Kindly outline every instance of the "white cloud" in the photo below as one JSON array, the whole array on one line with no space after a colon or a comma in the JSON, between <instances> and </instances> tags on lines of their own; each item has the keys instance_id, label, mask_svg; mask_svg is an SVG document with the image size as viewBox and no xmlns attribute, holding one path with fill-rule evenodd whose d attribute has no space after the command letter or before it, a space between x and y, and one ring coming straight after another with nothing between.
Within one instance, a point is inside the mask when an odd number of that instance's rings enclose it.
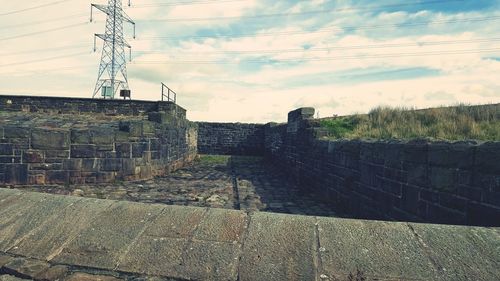
<instances>
[{"instance_id":1,"label":"white cloud","mask_svg":"<svg viewBox=\"0 0 500 281\"><path fill-rule=\"evenodd\" d=\"M297 106L315 106L322 116L365 112L377 105L412 105L419 108L457 102L476 103L500 102L499 61L483 59L487 57L500 57L500 40L481 41L477 39L495 37L496 21L467 22L463 19L500 16L499 10L446 13L423 10L415 12L387 12L368 16L366 11L346 10L342 12L293 17L259 18L248 21L235 18L229 20L174 22L148 20L167 19L229 17L290 12L302 12L324 9L330 2L322 0L302 1L291 5L281 1L269 2L250 0L179 6L154 6L126 9L127 13L137 21L138 40L129 40L135 50L133 63L128 66L130 84L134 98L156 100L160 98L160 82L165 82L179 94L178 102L188 110L188 117L194 120L263 122L285 120L287 112ZM0 39L12 36L82 23L81 26L4 41L0 50L0 95L8 93L91 97L101 52L91 53L94 33L103 33L105 25L105 16L96 13L96 22L87 24L90 1L74 1L58 6L0 17ZM383 72L399 69L431 69L440 75L404 76L384 79ZM247 34L256 32L257 36L208 38L188 38L202 30L206 34L212 31ZM26 2L6 1L3 5L5 11L21 9L44 1ZM4 30L1 26L16 25L65 16L61 11L75 17ZM86 51L84 55L24 64L16 63L67 55ZM244 63L259 59L289 61L281 64ZM387 26L396 23L409 23L431 21L435 24L412 26ZM343 1L335 4L339 8L353 7L353 1ZM61 48L61 49L11 55L6 54L23 51ZM481 50L492 49L491 52L462 54L464 50ZM154 40L146 38L188 36L185 40L171 38ZM436 52L434 56L415 56L423 52ZM423 42L451 42L447 44L417 44ZM136 6L154 3L137 1ZM348 29L354 26L363 26L357 30ZM154 64L139 64L142 60ZM126 24L127 35L132 33ZM221 63L193 63L213 61ZM276 50L303 50L290 52Z\"/></svg>"}]
</instances>

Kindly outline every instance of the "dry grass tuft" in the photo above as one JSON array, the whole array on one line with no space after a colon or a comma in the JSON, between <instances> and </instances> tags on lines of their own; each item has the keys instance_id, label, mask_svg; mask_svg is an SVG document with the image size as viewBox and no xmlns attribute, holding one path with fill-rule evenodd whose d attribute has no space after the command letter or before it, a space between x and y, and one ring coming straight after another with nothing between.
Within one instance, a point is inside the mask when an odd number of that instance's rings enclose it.
<instances>
[{"instance_id":1,"label":"dry grass tuft","mask_svg":"<svg viewBox=\"0 0 500 281\"><path fill-rule=\"evenodd\" d=\"M404 139L427 138L438 140L473 140L500 141L500 104L476 106L461 105L457 106L416 110L409 108L378 107L363 115L354 115L320 120L320 125L328 130L330 138L346 138L350 139L363 138L388 139Z\"/></svg>"}]
</instances>

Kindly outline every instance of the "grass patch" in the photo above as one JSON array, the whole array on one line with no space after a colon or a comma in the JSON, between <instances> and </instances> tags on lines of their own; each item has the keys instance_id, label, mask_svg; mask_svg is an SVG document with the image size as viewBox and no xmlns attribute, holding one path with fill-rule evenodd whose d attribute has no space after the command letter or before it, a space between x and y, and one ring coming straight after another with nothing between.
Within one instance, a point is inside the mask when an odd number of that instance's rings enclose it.
<instances>
[{"instance_id":1,"label":"grass patch","mask_svg":"<svg viewBox=\"0 0 500 281\"><path fill-rule=\"evenodd\" d=\"M197 160L200 164L213 165L226 165L228 162L230 158L230 156L224 155L200 155L199 159Z\"/></svg>"},{"instance_id":2,"label":"grass patch","mask_svg":"<svg viewBox=\"0 0 500 281\"><path fill-rule=\"evenodd\" d=\"M347 116L321 120L319 125L328 132L328 136L335 139L342 138L352 139L361 138L390 139L404 139L427 138L438 140L471 140L500 141L500 104L473 106L461 105L452 107L434 108L422 110L414 110L410 108L402 108L380 107L371 110L368 114Z\"/></svg>"},{"instance_id":3,"label":"grass patch","mask_svg":"<svg viewBox=\"0 0 500 281\"><path fill-rule=\"evenodd\" d=\"M337 138L342 138L352 133L356 128L360 121L360 118L357 116L346 116L344 117L339 117L332 119L325 119L320 121L320 126L328 130L330 136Z\"/></svg>"}]
</instances>

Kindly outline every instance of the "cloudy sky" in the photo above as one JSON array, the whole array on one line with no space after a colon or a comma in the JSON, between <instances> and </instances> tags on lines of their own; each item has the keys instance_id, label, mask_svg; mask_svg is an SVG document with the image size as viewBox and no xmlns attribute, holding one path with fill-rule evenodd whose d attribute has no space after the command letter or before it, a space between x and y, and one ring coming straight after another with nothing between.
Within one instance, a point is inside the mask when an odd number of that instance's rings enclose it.
<instances>
[{"instance_id":1,"label":"cloudy sky","mask_svg":"<svg viewBox=\"0 0 500 281\"><path fill-rule=\"evenodd\" d=\"M257 122L285 121L287 112L297 107L310 106L317 108L320 117L366 112L379 105L404 106L420 108L461 103L479 104L500 102L500 0L383 0L379 1L357 0L314 0L302 1L278 0L132 0L132 6L123 9L137 24L137 39L132 39L132 27L125 25L126 34L133 49L133 61L127 65L131 90L135 99L156 100L160 98L160 83L164 82L178 93L178 103L187 109L189 120ZM106 15L96 12L94 22L89 22L90 3L106 4L107 0L29 0L25 1L2 1L0 13L0 94L79 97L91 97L96 81L102 43L98 41L98 51L93 53L93 33L104 33Z\"/></svg>"}]
</instances>

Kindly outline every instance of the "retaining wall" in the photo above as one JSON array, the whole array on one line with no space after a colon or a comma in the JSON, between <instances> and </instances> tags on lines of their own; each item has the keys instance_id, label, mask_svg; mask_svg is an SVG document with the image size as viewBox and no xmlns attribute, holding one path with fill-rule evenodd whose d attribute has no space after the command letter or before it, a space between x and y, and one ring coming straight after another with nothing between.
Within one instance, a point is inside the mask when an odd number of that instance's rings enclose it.
<instances>
[{"instance_id":1,"label":"retaining wall","mask_svg":"<svg viewBox=\"0 0 500 281\"><path fill-rule=\"evenodd\" d=\"M146 114L149 112L158 112L162 111L171 112L175 112L179 118L186 118L186 110L171 102L153 101L127 100L120 100L116 99L112 100L77 98L49 97L21 96L12 96L0 95L0 111L12 111L35 112L76 114L85 113L112 115L128 115L137 116Z\"/></svg>"},{"instance_id":2,"label":"retaining wall","mask_svg":"<svg viewBox=\"0 0 500 281\"><path fill-rule=\"evenodd\" d=\"M30 185L104 183L119 180L129 180L146 179L159 175L163 175L174 169L179 168L194 159L197 153L196 146L197 133L196 125L185 119L185 110L174 104L159 107L165 111L148 111L159 108L147 108L154 103L134 101L129 103L121 101L86 100L89 104L93 103L103 110L101 115L84 113L87 107L78 109L80 114L70 111L68 115L56 112L56 105L63 102L67 105L77 105L81 102L85 106L84 99L69 100L56 98L14 99L12 103L5 103L10 97L1 97L0 102L4 108L9 106L10 114L0 107L0 181L0 185ZM104 116L107 111L125 112L131 116ZM33 104L37 104L37 114L33 112ZM126 105L126 110L114 105ZM38 106L43 103L44 109ZM17 108L22 111L16 113Z\"/></svg>"},{"instance_id":3,"label":"retaining wall","mask_svg":"<svg viewBox=\"0 0 500 281\"><path fill-rule=\"evenodd\" d=\"M198 153L207 154L241 155L262 155L264 152L264 125L260 124L225 123L224 123L197 122L198 126Z\"/></svg>"},{"instance_id":4,"label":"retaining wall","mask_svg":"<svg viewBox=\"0 0 500 281\"><path fill-rule=\"evenodd\" d=\"M439 143L424 141L414 141L410 142L363 140L345 141L328 141L319 139L324 133L319 127L318 121L313 120L314 108L305 108L290 112L287 124L267 124L265 131L265 153L268 159L289 173L301 187L303 192L312 192L318 194L318 199L330 202L339 211L359 218L420 221L438 223L500 226L500 142L479 143L469 142Z\"/></svg>"}]
</instances>

